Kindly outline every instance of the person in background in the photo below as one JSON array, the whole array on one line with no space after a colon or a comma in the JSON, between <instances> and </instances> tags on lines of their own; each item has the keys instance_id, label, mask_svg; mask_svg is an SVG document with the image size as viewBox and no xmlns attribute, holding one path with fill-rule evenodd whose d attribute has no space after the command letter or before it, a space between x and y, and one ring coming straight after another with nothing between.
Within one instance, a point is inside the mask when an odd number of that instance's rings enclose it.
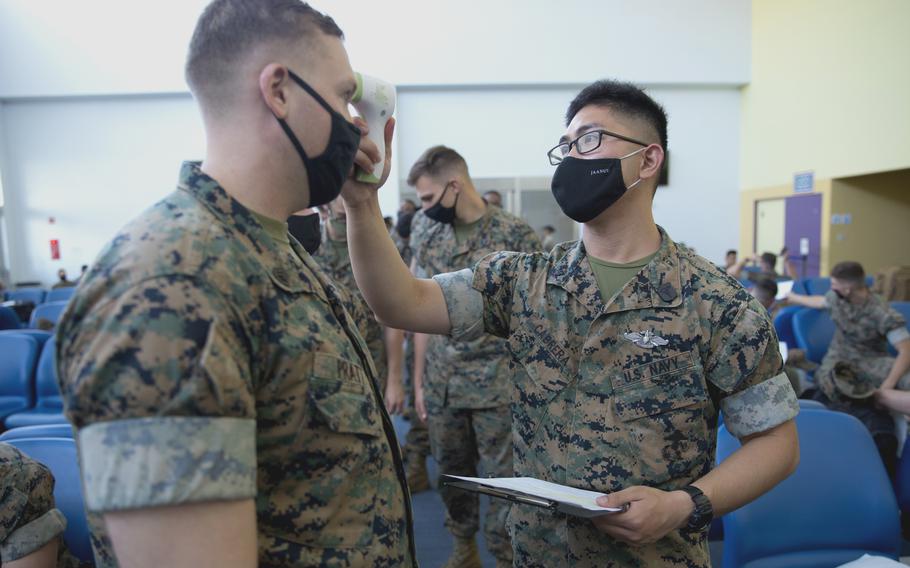
<instances>
[{"instance_id":1,"label":"person in background","mask_svg":"<svg viewBox=\"0 0 910 568\"><path fill-rule=\"evenodd\" d=\"M757 299L761 305L767 309L769 316L772 320L776 314L778 308L776 298L778 291L778 286L775 280L768 278L758 278L750 289L751 295Z\"/></svg>"},{"instance_id":2,"label":"person in background","mask_svg":"<svg viewBox=\"0 0 910 568\"><path fill-rule=\"evenodd\" d=\"M484 202L495 207L502 208L502 196L499 191L493 190L489 190L483 194L482 198Z\"/></svg>"},{"instance_id":3,"label":"person in background","mask_svg":"<svg viewBox=\"0 0 910 568\"><path fill-rule=\"evenodd\" d=\"M872 435L884 463L890 473L895 473L898 442L895 432L895 424L889 411L878 406L876 400L891 401L890 389L910 389L910 337L904 317L881 298L870 292L865 282L865 271L860 263L846 260L834 266L831 271L831 289L824 295L808 296L790 292L786 300L791 304L828 311L835 327L834 335L819 368L813 375L818 388L803 395L819 400L832 409L852 414L864 423ZM889 343L898 351L897 358L888 354ZM883 392L879 399L873 398L877 391Z\"/></svg>"},{"instance_id":4,"label":"person in background","mask_svg":"<svg viewBox=\"0 0 910 568\"><path fill-rule=\"evenodd\" d=\"M76 286L77 282L71 281L68 280L66 270L60 267L57 272L58 280L52 287L52 289L56 289Z\"/></svg>"},{"instance_id":5,"label":"person in background","mask_svg":"<svg viewBox=\"0 0 910 568\"><path fill-rule=\"evenodd\" d=\"M555 237L556 229L551 225L546 225L541 228L541 232L540 236L541 240L542 248L545 251L550 251L556 244L556 235Z\"/></svg>"},{"instance_id":6,"label":"person in background","mask_svg":"<svg viewBox=\"0 0 910 568\"><path fill-rule=\"evenodd\" d=\"M724 264L722 268L725 272L729 270L732 267L737 264L737 258L738 254L736 249L731 249L726 252Z\"/></svg>"}]
</instances>

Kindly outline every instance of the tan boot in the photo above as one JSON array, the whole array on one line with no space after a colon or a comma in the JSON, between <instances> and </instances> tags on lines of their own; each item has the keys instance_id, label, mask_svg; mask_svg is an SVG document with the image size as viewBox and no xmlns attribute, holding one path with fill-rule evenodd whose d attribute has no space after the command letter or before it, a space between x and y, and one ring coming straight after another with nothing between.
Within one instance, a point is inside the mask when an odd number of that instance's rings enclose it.
<instances>
[{"instance_id":1,"label":"tan boot","mask_svg":"<svg viewBox=\"0 0 910 568\"><path fill-rule=\"evenodd\" d=\"M466 539L456 537L454 549L449 559L442 568L482 568L481 562L477 546L474 538Z\"/></svg>"},{"instance_id":2,"label":"tan boot","mask_svg":"<svg viewBox=\"0 0 910 568\"><path fill-rule=\"evenodd\" d=\"M430 488L426 464L426 459L415 454L411 454L407 459L406 468L406 477L408 486L412 495L431 489Z\"/></svg>"}]
</instances>

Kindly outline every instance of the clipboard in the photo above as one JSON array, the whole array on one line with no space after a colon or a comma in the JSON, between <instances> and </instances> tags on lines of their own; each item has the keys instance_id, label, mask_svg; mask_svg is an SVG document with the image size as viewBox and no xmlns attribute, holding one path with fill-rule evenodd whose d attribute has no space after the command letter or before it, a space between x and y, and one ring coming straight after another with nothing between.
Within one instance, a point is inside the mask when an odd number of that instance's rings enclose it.
<instances>
[{"instance_id":1,"label":"clipboard","mask_svg":"<svg viewBox=\"0 0 910 568\"><path fill-rule=\"evenodd\" d=\"M562 513L584 518L592 518L604 515L621 513L629 510L629 503L625 504L621 507L598 507L595 511L570 501L556 499L530 493L502 487L495 487L484 483L484 479L472 478L464 478L443 474L443 484L462 490L474 492L494 497L507 500L513 503L536 506L547 510L553 513Z\"/></svg>"}]
</instances>

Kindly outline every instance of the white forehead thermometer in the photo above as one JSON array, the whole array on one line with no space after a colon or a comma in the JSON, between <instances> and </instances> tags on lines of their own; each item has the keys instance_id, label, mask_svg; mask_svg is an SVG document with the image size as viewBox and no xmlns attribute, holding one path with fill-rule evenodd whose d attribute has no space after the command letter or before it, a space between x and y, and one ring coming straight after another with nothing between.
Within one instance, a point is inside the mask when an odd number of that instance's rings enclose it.
<instances>
[{"instance_id":1,"label":"white forehead thermometer","mask_svg":"<svg viewBox=\"0 0 910 568\"><path fill-rule=\"evenodd\" d=\"M355 93L352 99L352 104L363 119L367 122L369 129L368 138L374 142L379 149L381 161L373 166L373 172L358 171L356 176L359 181L377 183L382 175L385 157L385 149L384 132L387 121L392 115L395 109L396 99L396 90L394 86L380 79L359 73L355 73L357 85Z\"/></svg>"}]
</instances>

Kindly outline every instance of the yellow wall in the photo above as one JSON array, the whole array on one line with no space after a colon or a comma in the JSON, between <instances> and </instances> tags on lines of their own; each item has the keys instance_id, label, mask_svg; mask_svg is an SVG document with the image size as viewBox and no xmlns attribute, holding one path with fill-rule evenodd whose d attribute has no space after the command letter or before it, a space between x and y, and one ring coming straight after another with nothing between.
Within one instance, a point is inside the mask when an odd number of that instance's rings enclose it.
<instances>
[{"instance_id":1,"label":"yellow wall","mask_svg":"<svg viewBox=\"0 0 910 568\"><path fill-rule=\"evenodd\" d=\"M791 183L794 172L813 170L817 180L908 168L910 162L910 12L909 0L752 0L752 64L750 85L744 88L742 106L741 189L776 187Z\"/></svg>"},{"instance_id":2,"label":"yellow wall","mask_svg":"<svg viewBox=\"0 0 910 568\"><path fill-rule=\"evenodd\" d=\"M848 212L852 217L851 224L832 225L830 214L826 220L831 232L829 244L831 266L843 260L853 260L861 262L868 273L873 274L882 268L896 264L910 265L910 169L893 172L834 180L832 184L831 201L831 213L841 215Z\"/></svg>"},{"instance_id":3,"label":"yellow wall","mask_svg":"<svg viewBox=\"0 0 910 568\"><path fill-rule=\"evenodd\" d=\"M765 252L754 250L755 214L755 202L759 200L785 198L794 194L793 188L792 184L742 191L740 198L740 255ZM827 274L830 267L829 251L830 223L825 220L830 220L832 184L831 180L815 180L814 193L820 193L822 197L821 247L820 254L820 274Z\"/></svg>"}]
</instances>

